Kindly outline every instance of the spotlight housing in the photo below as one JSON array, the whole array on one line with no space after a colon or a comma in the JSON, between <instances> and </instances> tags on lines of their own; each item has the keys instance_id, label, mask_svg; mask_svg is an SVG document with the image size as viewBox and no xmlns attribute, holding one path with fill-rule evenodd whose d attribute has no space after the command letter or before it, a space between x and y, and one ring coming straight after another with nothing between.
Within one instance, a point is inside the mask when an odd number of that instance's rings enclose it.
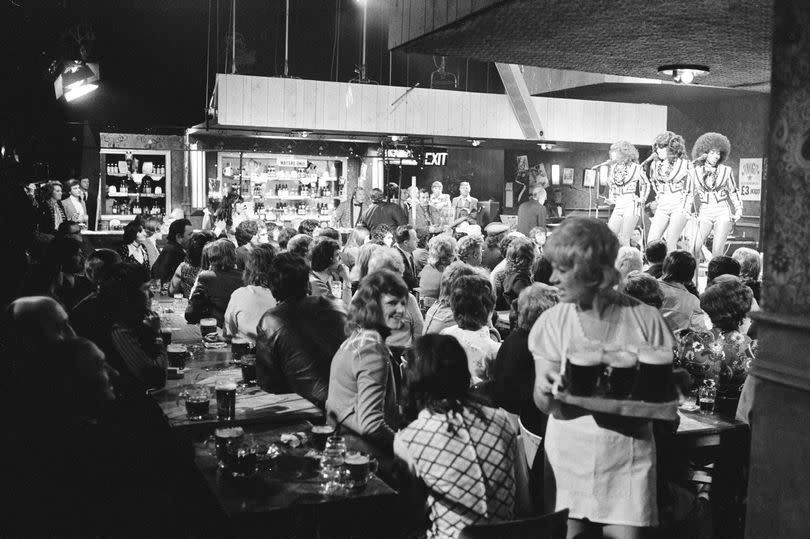
<instances>
[{"instance_id":1,"label":"spotlight housing","mask_svg":"<svg viewBox=\"0 0 810 539\"><path fill-rule=\"evenodd\" d=\"M692 84L696 77L708 74L710 70L708 66L695 64L672 64L658 67L658 73L664 75L671 77L676 83L683 84Z\"/></svg>"}]
</instances>

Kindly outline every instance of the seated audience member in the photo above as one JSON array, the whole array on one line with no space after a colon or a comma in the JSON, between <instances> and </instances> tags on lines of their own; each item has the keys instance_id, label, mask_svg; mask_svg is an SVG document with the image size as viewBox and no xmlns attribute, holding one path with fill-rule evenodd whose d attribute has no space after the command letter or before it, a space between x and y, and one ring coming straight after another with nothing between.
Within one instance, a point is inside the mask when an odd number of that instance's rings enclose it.
<instances>
[{"instance_id":1,"label":"seated audience member","mask_svg":"<svg viewBox=\"0 0 810 539\"><path fill-rule=\"evenodd\" d=\"M423 334L435 333L439 333L444 329L456 325L450 301L451 293L458 278L462 276L477 274L476 270L471 266L459 261L454 261L443 271L439 297L430 307L427 311L424 318Z\"/></svg>"},{"instance_id":2,"label":"seated audience member","mask_svg":"<svg viewBox=\"0 0 810 539\"><path fill-rule=\"evenodd\" d=\"M650 275L657 279L661 277L663 263L667 254L667 246L665 240L656 240L647 244L645 251L645 256L649 267L644 271Z\"/></svg>"},{"instance_id":3,"label":"seated audience member","mask_svg":"<svg viewBox=\"0 0 810 539\"><path fill-rule=\"evenodd\" d=\"M396 355L406 348L410 347L415 339L422 335L424 322L417 299L409 291L407 299L406 310L402 318L399 328L391 328L391 333L386 339L386 343ZM381 270L388 270L402 276L404 268L403 261L394 248L382 248L377 250L373 258L369 261L368 268L369 273Z\"/></svg>"},{"instance_id":4,"label":"seated audience member","mask_svg":"<svg viewBox=\"0 0 810 539\"><path fill-rule=\"evenodd\" d=\"M312 219L305 219L298 225L298 233L307 235L314 239L314 234L315 230L319 228L320 224L319 221Z\"/></svg>"},{"instance_id":5,"label":"seated audience member","mask_svg":"<svg viewBox=\"0 0 810 539\"><path fill-rule=\"evenodd\" d=\"M253 219L249 219L239 223L235 231L235 238L237 243L236 256L236 269L243 272L249 253L257 246L268 242L268 234L266 226L260 221Z\"/></svg>"},{"instance_id":6,"label":"seated audience member","mask_svg":"<svg viewBox=\"0 0 810 539\"><path fill-rule=\"evenodd\" d=\"M500 243L509 231L508 225L501 223L490 223L485 227L486 235L486 248L482 256L482 265L486 268L491 271L505 258L505 254L500 247Z\"/></svg>"},{"instance_id":7,"label":"seated audience member","mask_svg":"<svg viewBox=\"0 0 810 539\"><path fill-rule=\"evenodd\" d=\"M395 238L396 242L394 247L402 259L404 266L403 278L411 291L418 286L419 282L417 275L415 262L413 258L413 251L417 248L418 242L418 237L414 228L410 225L401 225L396 230Z\"/></svg>"},{"instance_id":8,"label":"seated audience member","mask_svg":"<svg viewBox=\"0 0 810 539\"><path fill-rule=\"evenodd\" d=\"M124 228L123 239L118 252L124 262L140 266L146 274L147 280L151 272L151 263L145 246L146 240L146 235L141 221L137 219L128 223Z\"/></svg>"},{"instance_id":9,"label":"seated audience member","mask_svg":"<svg viewBox=\"0 0 810 539\"><path fill-rule=\"evenodd\" d=\"M615 263L615 268L619 271L620 275L619 290L623 291L624 282L629 273L635 271L641 271L643 267L641 252L633 246L622 246L619 250Z\"/></svg>"},{"instance_id":10,"label":"seated audience member","mask_svg":"<svg viewBox=\"0 0 810 539\"><path fill-rule=\"evenodd\" d=\"M456 259L456 240L451 236L447 234L441 234L432 238L428 243L428 263L421 271L419 284L421 298L438 298L441 281L442 273L446 267Z\"/></svg>"},{"instance_id":11,"label":"seated audience member","mask_svg":"<svg viewBox=\"0 0 810 539\"><path fill-rule=\"evenodd\" d=\"M60 302L69 310L92 291L92 286L82 274L84 269L84 260L80 242L70 237L54 238L47 247L44 259L35 270L31 276L27 289L29 294L37 294L48 295Z\"/></svg>"},{"instance_id":12,"label":"seated audience member","mask_svg":"<svg viewBox=\"0 0 810 539\"><path fill-rule=\"evenodd\" d=\"M696 265L695 259L689 252L677 250L669 253L664 261L662 269L662 276L659 281L663 298L662 306L660 311L670 330L676 334L683 330L706 331L708 327L708 319L700 307L700 301L696 293L693 282Z\"/></svg>"},{"instance_id":13,"label":"seated audience member","mask_svg":"<svg viewBox=\"0 0 810 539\"><path fill-rule=\"evenodd\" d=\"M531 240L519 236L510 243L506 256L506 269L503 281L503 290L501 295L496 301L497 307L503 309L511 309L513 301L516 300L521 291L532 283L532 276L531 271L535 256L535 247Z\"/></svg>"},{"instance_id":14,"label":"seated audience member","mask_svg":"<svg viewBox=\"0 0 810 539\"><path fill-rule=\"evenodd\" d=\"M646 304L661 310L663 302L663 295L659 281L649 274L638 271L631 271L624 279L624 293Z\"/></svg>"},{"instance_id":15,"label":"seated audience member","mask_svg":"<svg viewBox=\"0 0 810 539\"><path fill-rule=\"evenodd\" d=\"M497 298L502 296L503 292L503 282L506 276L507 264L506 256L510 245L517 238L524 238L526 237L517 232L510 232L502 239L499 245L503 258L493 269L490 274L489 279Z\"/></svg>"},{"instance_id":16,"label":"seated audience member","mask_svg":"<svg viewBox=\"0 0 810 539\"><path fill-rule=\"evenodd\" d=\"M629 246L634 248L640 253L644 251L643 231L640 227L636 227L632 232L629 242Z\"/></svg>"},{"instance_id":17,"label":"seated audience member","mask_svg":"<svg viewBox=\"0 0 810 539\"><path fill-rule=\"evenodd\" d=\"M311 271L309 276L310 288L310 296L323 296L331 299L343 301L347 306L351 299L351 283L347 269L341 262L341 250L339 242L329 238L324 237L316 240L311 250ZM336 290L333 292L333 285Z\"/></svg>"},{"instance_id":18,"label":"seated audience member","mask_svg":"<svg viewBox=\"0 0 810 539\"><path fill-rule=\"evenodd\" d=\"M309 267L304 259L291 253L281 253L274 257L269 270L269 287L278 304L264 314L257 326L256 349L258 382L261 388L271 393L297 393L321 408L325 405L329 386L330 366L333 356L346 337L346 313L341 304L322 296L308 296Z\"/></svg>"},{"instance_id":19,"label":"seated audience member","mask_svg":"<svg viewBox=\"0 0 810 539\"><path fill-rule=\"evenodd\" d=\"M171 222L168 229L167 238L167 242L155 263L152 267L152 277L159 279L163 283L169 282L174 274L177 268L186 259L186 248L189 240L193 233L193 227L190 221L184 218L179 218Z\"/></svg>"},{"instance_id":20,"label":"seated audience member","mask_svg":"<svg viewBox=\"0 0 810 539\"><path fill-rule=\"evenodd\" d=\"M543 256L539 256L535 260L532 271L533 278L533 282L550 285L551 276L553 272L552 266L549 260Z\"/></svg>"},{"instance_id":21,"label":"seated audience member","mask_svg":"<svg viewBox=\"0 0 810 539\"><path fill-rule=\"evenodd\" d=\"M102 282L107 278L110 268L121 262L120 256L116 251L109 249L97 249L85 262L85 275L93 287L93 291L78 303L74 307L70 312L70 322L79 336L85 337L94 342L100 342L104 336L98 331L104 331L106 324L99 320L99 309L98 290Z\"/></svg>"},{"instance_id":22,"label":"seated audience member","mask_svg":"<svg viewBox=\"0 0 810 539\"><path fill-rule=\"evenodd\" d=\"M222 327L224 319L224 314L233 292L243 286L242 273L235 269L236 258L234 244L228 240L220 239L205 245L203 253L203 261L207 260L207 265L198 275L196 284L191 294L185 314L186 322L196 325L202 318L211 317L216 319L218 327Z\"/></svg>"},{"instance_id":23,"label":"seated audience member","mask_svg":"<svg viewBox=\"0 0 810 539\"><path fill-rule=\"evenodd\" d=\"M4 461L16 463L6 485L15 492L8 506L16 516L5 522L4 532L24 536L105 536L130 535L147 536L154 533L155 527L171 534L201 534L203 529L211 531L222 512L206 501L199 484L195 484L191 462L180 450L163 418L159 417L162 429L155 429L140 415L126 414L127 408L117 401L111 382L117 375L99 348L87 339L73 337L49 346L46 356L55 359L37 375L38 398L19 420L19 426L12 430L29 442L23 453L18 446L4 452ZM34 506L47 518L32 519L30 511ZM43 429L41 422L32 421L35 417L48 419L48 428ZM58 451L53 448L58 439Z\"/></svg>"},{"instance_id":24,"label":"seated audience member","mask_svg":"<svg viewBox=\"0 0 810 539\"><path fill-rule=\"evenodd\" d=\"M82 234L82 228L80 224L74 221L64 221L59 226L55 237L70 237L80 242L82 252L85 258L91 254L94 249L88 242L84 241L84 238Z\"/></svg>"},{"instance_id":25,"label":"seated audience member","mask_svg":"<svg viewBox=\"0 0 810 539\"><path fill-rule=\"evenodd\" d=\"M289 227L284 227L279 231L278 238L277 242L281 251L287 251L288 247L289 240L298 235L298 231L296 229Z\"/></svg>"},{"instance_id":26,"label":"seated audience member","mask_svg":"<svg viewBox=\"0 0 810 539\"><path fill-rule=\"evenodd\" d=\"M159 255L159 251L157 245L157 241L161 239L162 233L161 234L162 219L160 216L151 215L142 220L144 229L145 237L144 245L151 264L150 271L156 262Z\"/></svg>"},{"instance_id":27,"label":"seated audience member","mask_svg":"<svg viewBox=\"0 0 810 539\"><path fill-rule=\"evenodd\" d=\"M147 389L164 387L166 379L167 360L163 342L160 336L160 317L150 310L151 296L147 276L137 264L122 263L111 266L105 280L100 283L98 300L100 305L99 324L109 324L108 337L98 344L104 351L109 362L120 374L115 385L120 394L129 397L142 397Z\"/></svg>"},{"instance_id":28,"label":"seated audience member","mask_svg":"<svg viewBox=\"0 0 810 539\"><path fill-rule=\"evenodd\" d=\"M385 246L370 242L365 244L359 249L355 266L352 269L350 276L352 283L353 292L355 291L359 283L368 273L368 266L369 262L376 252Z\"/></svg>"},{"instance_id":29,"label":"seated audience member","mask_svg":"<svg viewBox=\"0 0 810 539\"><path fill-rule=\"evenodd\" d=\"M518 414L524 427L537 436L544 437L547 418L534 404L533 395L535 373L533 357L528 347L529 332L540 314L558 303L556 288L544 284L534 283L522 290L517 300L517 326L503 342L492 365L491 371L493 383L491 387L491 394L495 404L514 414Z\"/></svg>"},{"instance_id":30,"label":"seated audience member","mask_svg":"<svg viewBox=\"0 0 810 539\"><path fill-rule=\"evenodd\" d=\"M466 353L470 375L474 385L489 378L488 372L491 364L495 359L501 343L494 340L488 324L491 319L495 304L495 298L490 284L486 277L478 275L458 277L451 292L450 302L457 325L441 330L441 334L455 337L459 342Z\"/></svg>"},{"instance_id":31,"label":"seated audience member","mask_svg":"<svg viewBox=\"0 0 810 539\"><path fill-rule=\"evenodd\" d=\"M740 247L733 253L732 258L740 264L740 271L739 276L741 281L751 289L753 293L754 300L760 302L761 286L760 274L762 265L759 253L753 249L745 247Z\"/></svg>"},{"instance_id":32,"label":"seated audience member","mask_svg":"<svg viewBox=\"0 0 810 539\"><path fill-rule=\"evenodd\" d=\"M715 256L708 263L706 276L707 278L707 288L712 285L715 278L721 275L731 275L739 278L741 268L739 263L731 257L723 256Z\"/></svg>"},{"instance_id":33,"label":"seated audience member","mask_svg":"<svg viewBox=\"0 0 810 539\"><path fill-rule=\"evenodd\" d=\"M547 231L546 227L542 227L538 226L531 229L528 236L530 240L534 243L537 254L541 254L542 250L545 245L547 238Z\"/></svg>"},{"instance_id":34,"label":"seated audience member","mask_svg":"<svg viewBox=\"0 0 810 539\"><path fill-rule=\"evenodd\" d=\"M369 236L369 231L364 225L357 225L352 231L343 249L342 258L343 263L351 270L355 265L360 248L365 244Z\"/></svg>"},{"instance_id":35,"label":"seated audience member","mask_svg":"<svg viewBox=\"0 0 810 539\"><path fill-rule=\"evenodd\" d=\"M748 317L751 307L754 293L737 278L730 276L708 287L701 296L700 305L712 321L712 331L717 341L722 344L724 354L717 381L717 389L716 410L729 413L737 409L737 416L748 423L752 396L747 393L745 400L739 395L744 382L748 384L746 377L752 362L756 360L756 342L746 335L752 320ZM736 406L739 399L740 407Z\"/></svg>"},{"instance_id":36,"label":"seated audience member","mask_svg":"<svg viewBox=\"0 0 810 539\"><path fill-rule=\"evenodd\" d=\"M329 388L326 409L331 423L340 424L384 449L391 450L397 419L397 396L395 384L394 364L385 340L392 331L399 328L406 309L408 290L402 278L394 272L384 270L368 274L362 281L349 309L350 335L340 347L333 358L329 378Z\"/></svg>"},{"instance_id":37,"label":"seated audience member","mask_svg":"<svg viewBox=\"0 0 810 539\"><path fill-rule=\"evenodd\" d=\"M457 245L458 259L463 262L474 267L482 267L482 258L484 247L484 239L480 236L473 236L467 235L458 240Z\"/></svg>"},{"instance_id":38,"label":"seated audience member","mask_svg":"<svg viewBox=\"0 0 810 539\"><path fill-rule=\"evenodd\" d=\"M314 241L311 235L304 234L297 234L290 239L287 245L287 251L303 258L309 262L311 255L311 248Z\"/></svg>"},{"instance_id":39,"label":"seated audience member","mask_svg":"<svg viewBox=\"0 0 810 539\"><path fill-rule=\"evenodd\" d=\"M427 248L428 242L431 236L427 233L419 234L418 236L417 246L412 253L414 261L416 275L419 275L428 262L429 254Z\"/></svg>"},{"instance_id":40,"label":"seated audience member","mask_svg":"<svg viewBox=\"0 0 810 539\"><path fill-rule=\"evenodd\" d=\"M427 533L427 537L458 537L466 526L501 522L515 518L516 504L528 499L528 491L517 486L526 484L517 468L521 464L517 438L504 411L482 405L470 399L468 391L470 380L464 350L455 339L440 335L426 335L417 342L414 358L407 371L408 398L419 417L395 435L394 452L407 470L400 489L406 514L402 521L421 529L414 530L414 535Z\"/></svg>"},{"instance_id":41,"label":"seated audience member","mask_svg":"<svg viewBox=\"0 0 810 539\"><path fill-rule=\"evenodd\" d=\"M194 284L201 270L203 250L207 244L215 240L213 233L208 231L194 233L188 241L188 255L186 260L179 265L171 279L169 286L169 293L173 295L178 293L183 295L183 297L189 298Z\"/></svg>"},{"instance_id":42,"label":"seated audience member","mask_svg":"<svg viewBox=\"0 0 810 539\"><path fill-rule=\"evenodd\" d=\"M248 339L255 344L257 336L257 326L264 313L276 306L276 301L270 289L272 263L275 256L275 248L269 244L262 244L254 247L249 253L243 275L244 286L235 290L231 296L224 315L223 336L230 339L236 338Z\"/></svg>"}]
</instances>

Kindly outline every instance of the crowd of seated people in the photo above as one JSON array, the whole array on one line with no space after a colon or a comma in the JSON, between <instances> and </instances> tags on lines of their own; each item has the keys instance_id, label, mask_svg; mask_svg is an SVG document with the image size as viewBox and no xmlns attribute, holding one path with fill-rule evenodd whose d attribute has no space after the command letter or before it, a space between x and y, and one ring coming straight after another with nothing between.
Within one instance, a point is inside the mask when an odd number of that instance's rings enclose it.
<instances>
[{"instance_id":1,"label":"crowd of seated people","mask_svg":"<svg viewBox=\"0 0 810 539\"><path fill-rule=\"evenodd\" d=\"M145 497L116 488L109 496L72 501L59 510L64 522L44 534L75 532L97 506L103 514L88 531L113 535L119 524L143 529L133 511L152 511L160 523L191 509L178 492L193 461L174 444L170 429L147 392L166 385L167 353L151 303L155 283L189 298L185 318L190 325L209 317L217 320L222 340L247 340L255 345L258 386L269 393L297 393L324 411L326 421L347 430L401 465L394 477L412 524L435 536L457 536L466 525L508 521L542 506L547 511L571 508L569 529L631 536L658 523L654 430L646 421L630 436L587 415L558 416L551 394L567 352L585 343L675 345L674 338L695 330L711 333L742 366L717 394L732 401L739 419L753 422L750 384L745 375L756 358L757 344L748 327L761 280L759 254L742 250L732 257L716 257L708 264L708 284L700 295L695 285L698 262L685 250L660 253L661 241L646 245L646 267L636 246L624 249L601 221L568 218L547 239L544 231L531 237L492 226L485 237L441 232L427 241L410 226L355 228L344 246L340 232L314 222L279 231L274 242L263 225L245 218L218 232L194 232L189 221L180 217L169 224L166 245L151 243L144 230L156 231L155 223L132 221L118 250L99 249L86 256L53 195L40 211L54 233L24 288L30 293L7 304L0 346L10 360L9 388L39 372L47 390L41 405L60 409L51 419L74 449L63 457L76 460L71 474L85 473L93 485L123 479L144 487ZM55 469L59 459L23 490L25 501L50 506L69 496L63 487L45 493L46 471L67 482L77 478ZM124 470L123 459L132 458L131 436L121 418L153 434L143 465ZM518 428L543 440L541 452L527 463ZM594 463L604 482L594 486L594 470L584 473L581 459ZM426 452L428 432L437 451ZM616 493L633 492L632 504ZM507 323L497 312L512 311ZM218 513L208 515L215 530ZM55 234L62 223L68 234Z\"/></svg>"}]
</instances>

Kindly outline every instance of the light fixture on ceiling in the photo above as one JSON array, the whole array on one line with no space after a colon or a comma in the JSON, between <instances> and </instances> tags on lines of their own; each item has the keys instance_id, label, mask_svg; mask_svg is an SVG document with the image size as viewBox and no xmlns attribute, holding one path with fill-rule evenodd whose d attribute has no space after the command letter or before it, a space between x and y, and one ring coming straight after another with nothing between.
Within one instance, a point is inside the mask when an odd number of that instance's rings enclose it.
<instances>
[{"instance_id":1,"label":"light fixture on ceiling","mask_svg":"<svg viewBox=\"0 0 810 539\"><path fill-rule=\"evenodd\" d=\"M401 137L398 135L390 135L390 139L394 142L396 142L400 141L402 137Z\"/></svg>"},{"instance_id":2,"label":"light fixture on ceiling","mask_svg":"<svg viewBox=\"0 0 810 539\"><path fill-rule=\"evenodd\" d=\"M70 102L80 97L90 93L97 89L98 85L94 83L99 81L100 75L99 64L95 63L88 63L77 60L66 63L54 83L54 87L56 98L59 99L64 95L66 101Z\"/></svg>"},{"instance_id":3,"label":"light fixture on ceiling","mask_svg":"<svg viewBox=\"0 0 810 539\"><path fill-rule=\"evenodd\" d=\"M658 68L658 73L671 77L676 83L685 84L690 84L694 82L695 77L708 74L710 70L709 67L703 65L689 64L672 64L670 65L665 65Z\"/></svg>"},{"instance_id":4,"label":"light fixture on ceiling","mask_svg":"<svg viewBox=\"0 0 810 539\"><path fill-rule=\"evenodd\" d=\"M473 147L479 147L482 141L478 139L472 139L470 142Z\"/></svg>"},{"instance_id":5,"label":"light fixture on ceiling","mask_svg":"<svg viewBox=\"0 0 810 539\"><path fill-rule=\"evenodd\" d=\"M541 150L550 150L556 147L556 143L537 143L537 144Z\"/></svg>"}]
</instances>

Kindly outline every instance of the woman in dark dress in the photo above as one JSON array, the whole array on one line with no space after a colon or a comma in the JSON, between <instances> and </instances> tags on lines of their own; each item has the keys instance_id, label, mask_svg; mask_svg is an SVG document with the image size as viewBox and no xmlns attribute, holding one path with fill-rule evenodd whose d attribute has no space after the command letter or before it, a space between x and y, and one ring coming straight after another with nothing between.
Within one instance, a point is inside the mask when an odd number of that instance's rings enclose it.
<instances>
[{"instance_id":1,"label":"woman in dark dress","mask_svg":"<svg viewBox=\"0 0 810 539\"><path fill-rule=\"evenodd\" d=\"M147 278L149 277L151 268L149 257L144 244L146 240L146 235L140 220L136 219L127 224L124 229L123 240L118 250L118 252L123 262L134 264L142 268Z\"/></svg>"}]
</instances>

